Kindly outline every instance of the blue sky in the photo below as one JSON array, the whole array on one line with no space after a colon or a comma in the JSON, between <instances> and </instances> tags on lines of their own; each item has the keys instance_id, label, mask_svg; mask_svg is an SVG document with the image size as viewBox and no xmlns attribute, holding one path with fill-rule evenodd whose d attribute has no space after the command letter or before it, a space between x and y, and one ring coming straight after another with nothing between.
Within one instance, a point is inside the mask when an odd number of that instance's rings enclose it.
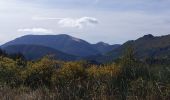
<instances>
[{"instance_id":1,"label":"blue sky","mask_svg":"<svg viewBox=\"0 0 170 100\"><path fill-rule=\"evenodd\" d=\"M95 42L103 41L112 44L123 43L128 40L136 39L146 34L161 35L165 35L170 33L170 0L1 0L0 3L0 45L10 40L24 35L31 34L68 34L80 38L84 39L92 43L97 43Z\"/></svg>"}]
</instances>

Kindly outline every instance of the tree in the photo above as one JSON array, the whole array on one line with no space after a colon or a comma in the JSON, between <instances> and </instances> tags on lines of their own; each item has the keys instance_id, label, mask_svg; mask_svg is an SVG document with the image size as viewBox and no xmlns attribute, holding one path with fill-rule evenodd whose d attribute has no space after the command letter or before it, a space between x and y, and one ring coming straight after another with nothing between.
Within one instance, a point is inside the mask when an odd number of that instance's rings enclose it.
<instances>
[{"instance_id":1,"label":"tree","mask_svg":"<svg viewBox=\"0 0 170 100\"><path fill-rule=\"evenodd\" d=\"M136 63L134 62L136 62L134 50L132 47L128 47L124 54L122 58L121 59L120 64L121 68L122 66L120 76L117 77L118 84L119 90L121 94L122 100L126 100L126 98L128 93L129 83L131 79L132 81L135 77L135 73L136 75L135 71L135 67Z\"/></svg>"},{"instance_id":2,"label":"tree","mask_svg":"<svg viewBox=\"0 0 170 100\"><path fill-rule=\"evenodd\" d=\"M125 78L132 79L135 77L136 61L137 63L135 56L134 49L132 47L128 47L123 56L121 60L122 71L122 75L123 74Z\"/></svg>"}]
</instances>

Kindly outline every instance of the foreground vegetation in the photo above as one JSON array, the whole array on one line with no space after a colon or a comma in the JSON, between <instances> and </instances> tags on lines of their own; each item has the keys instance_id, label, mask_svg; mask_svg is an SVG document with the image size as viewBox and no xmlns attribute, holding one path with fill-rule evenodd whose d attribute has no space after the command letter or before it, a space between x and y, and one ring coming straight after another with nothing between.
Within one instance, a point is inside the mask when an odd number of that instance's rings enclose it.
<instances>
[{"instance_id":1,"label":"foreground vegetation","mask_svg":"<svg viewBox=\"0 0 170 100\"><path fill-rule=\"evenodd\" d=\"M133 50L128 50L123 57L112 62L113 63L99 65L93 64L86 61L68 62L58 61L53 59L49 57L45 57L37 61L25 61L23 56L13 55L8 55L1 51L0 52L0 100L89 100L137 100L170 100L170 61L168 58L160 59L153 59L137 60L134 56Z\"/></svg>"}]
</instances>

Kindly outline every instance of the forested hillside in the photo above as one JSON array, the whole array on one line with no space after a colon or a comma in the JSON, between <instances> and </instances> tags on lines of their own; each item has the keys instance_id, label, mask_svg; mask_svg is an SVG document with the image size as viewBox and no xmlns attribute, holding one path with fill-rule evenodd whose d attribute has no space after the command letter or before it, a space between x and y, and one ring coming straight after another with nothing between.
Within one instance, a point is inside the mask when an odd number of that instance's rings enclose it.
<instances>
[{"instance_id":1,"label":"forested hillside","mask_svg":"<svg viewBox=\"0 0 170 100\"><path fill-rule=\"evenodd\" d=\"M94 59L99 62L105 62L107 63L112 61L118 58L122 57L122 54L123 56L125 50L130 47L134 49L135 56L139 59L155 58L159 58L161 59L166 58L170 58L170 35L160 36L154 36L150 34L146 35L135 40L130 40L126 42L117 48L107 53L105 53L105 55L92 56L88 58L95 60Z\"/></svg>"},{"instance_id":2,"label":"forested hillside","mask_svg":"<svg viewBox=\"0 0 170 100\"><path fill-rule=\"evenodd\" d=\"M85 61L66 62L62 61L55 60L49 56L43 57L42 59L35 61L28 61L24 60L22 56L12 55L14 56L8 55L3 51L0 51L0 88L1 86L0 99L3 100L21 100L25 99L32 100L61 100L65 99L76 100L85 100L89 99L98 100L134 100L169 100L170 96L170 59L152 59L140 60L135 57L133 49L129 48L126 52L121 58L114 61L110 64L102 65L91 64Z\"/></svg>"}]
</instances>

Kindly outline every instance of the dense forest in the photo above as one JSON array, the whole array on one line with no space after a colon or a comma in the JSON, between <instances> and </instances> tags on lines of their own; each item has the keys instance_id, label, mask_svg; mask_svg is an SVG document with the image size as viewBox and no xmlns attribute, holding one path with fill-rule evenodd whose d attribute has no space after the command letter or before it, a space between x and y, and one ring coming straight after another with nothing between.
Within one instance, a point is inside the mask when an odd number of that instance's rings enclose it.
<instances>
[{"instance_id":1,"label":"dense forest","mask_svg":"<svg viewBox=\"0 0 170 100\"><path fill-rule=\"evenodd\" d=\"M51 56L46 56L38 60L34 61L29 61L25 60L23 54L17 54L9 55L2 50L0 50L0 99L3 100L170 100L170 58L160 58L162 59L154 58L136 59L133 48L130 48L125 51L123 56L115 60L108 64L99 64L91 63L87 61L79 61L69 62L56 60Z\"/></svg>"}]
</instances>

